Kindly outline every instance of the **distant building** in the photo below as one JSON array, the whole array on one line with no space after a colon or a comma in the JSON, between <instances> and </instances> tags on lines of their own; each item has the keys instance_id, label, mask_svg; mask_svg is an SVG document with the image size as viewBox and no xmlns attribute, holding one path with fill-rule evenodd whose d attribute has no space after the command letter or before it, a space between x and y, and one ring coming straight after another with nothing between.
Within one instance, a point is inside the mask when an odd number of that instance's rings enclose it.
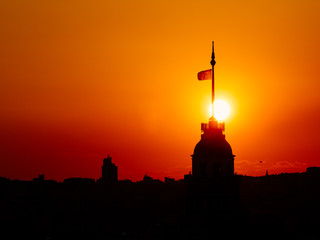
<instances>
[{"instance_id":1,"label":"distant building","mask_svg":"<svg viewBox=\"0 0 320 240\"><path fill-rule=\"evenodd\" d=\"M308 174L316 175L320 175L320 167L308 167L306 171Z\"/></svg>"},{"instance_id":2,"label":"distant building","mask_svg":"<svg viewBox=\"0 0 320 240\"><path fill-rule=\"evenodd\" d=\"M39 174L38 178L33 178L33 181L36 182L44 182L44 175L43 174Z\"/></svg>"},{"instance_id":3,"label":"distant building","mask_svg":"<svg viewBox=\"0 0 320 240\"><path fill-rule=\"evenodd\" d=\"M118 167L113 163L112 162L112 158L111 158L108 153L108 157L103 160L102 172L102 176L101 180L106 183L113 183L118 181Z\"/></svg>"},{"instance_id":4,"label":"distant building","mask_svg":"<svg viewBox=\"0 0 320 240\"><path fill-rule=\"evenodd\" d=\"M165 183L174 183L175 182L175 178L165 177Z\"/></svg>"},{"instance_id":5,"label":"distant building","mask_svg":"<svg viewBox=\"0 0 320 240\"><path fill-rule=\"evenodd\" d=\"M146 174L145 174L143 178L143 182L153 182L154 179Z\"/></svg>"}]
</instances>

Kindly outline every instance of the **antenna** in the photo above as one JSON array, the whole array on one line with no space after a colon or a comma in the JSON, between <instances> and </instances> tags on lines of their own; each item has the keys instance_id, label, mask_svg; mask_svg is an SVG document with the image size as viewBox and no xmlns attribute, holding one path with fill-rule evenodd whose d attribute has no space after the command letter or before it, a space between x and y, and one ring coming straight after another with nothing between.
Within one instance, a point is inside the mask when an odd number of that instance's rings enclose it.
<instances>
[{"instance_id":1,"label":"antenna","mask_svg":"<svg viewBox=\"0 0 320 240\"><path fill-rule=\"evenodd\" d=\"M212 41L212 51L211 62L210 62L212 66L212 117L214 120L214 67L216 63L215 59L214 46L214 41Z\"/></svg>"}]
</instances>

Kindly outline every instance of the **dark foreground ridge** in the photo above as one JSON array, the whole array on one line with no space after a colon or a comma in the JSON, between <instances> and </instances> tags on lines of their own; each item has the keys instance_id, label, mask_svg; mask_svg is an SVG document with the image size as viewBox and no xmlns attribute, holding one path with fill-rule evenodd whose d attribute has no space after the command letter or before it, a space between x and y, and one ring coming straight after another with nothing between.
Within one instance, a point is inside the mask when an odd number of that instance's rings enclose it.
<instances>
[{"instance_id":1,"label":"dark foreground ridge","mask_svg":"<svg viewBox=\"0 0 320 240\"><path fill-rule=\"evenodd\" d=\"M1 235L7 237L1 239L229 239L234 238L259 239L318 239L320 222L320 168L313 167L302 173L283 174L255 177L241 176L240 191L240 203L238 208L225 209L222 202L208 203L202 198L203 203L202 210L194 207L190 199L188 174L184 180L176 180L167 177L165 182L146 176L141 182L121 181L108 181L79 178L70 178L61 183L51 180L45 180L43 176L30 181L11 180L4 178L0 178L0 189ZM207 204L217 204L213 208Z\"/></svg>"}]
</instances>

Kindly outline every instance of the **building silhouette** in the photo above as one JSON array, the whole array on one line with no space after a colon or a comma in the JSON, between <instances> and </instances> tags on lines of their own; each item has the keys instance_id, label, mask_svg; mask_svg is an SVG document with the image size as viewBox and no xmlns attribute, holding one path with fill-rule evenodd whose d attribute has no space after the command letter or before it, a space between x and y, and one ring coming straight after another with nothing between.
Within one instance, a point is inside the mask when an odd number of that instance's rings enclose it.
<instances>
[{"instance_id":1,"label":"building silhouette","mask_svg":"<svg viewBox=\"0 0 320 240\"><path fill-rule=\"evenodd\" d=\"M107 183L114 183L118 181L118 167L113 163L112 162L112 158L111 158L108 153L108 157L103 159L102 174L102 179L101 177L102 182Z\"/></svg>"},{"instance_id":2,"label":"building silhouette","mask_svg":"<svg viewBox=\"0 0 320 240\"><path fill-rule=\"evenodd\" d=\"M201 140L196 144L192 158L192 172L193 178L198 179L205 179L207 180L221 178L232 177L234 174L234 156L230 144L226 141L224 132L225 128L225 123L220 123L213 117L209 118L209 123L201 123Z\"/></svg>"},{"instance_id":3,"label":"building silhouette","mask_svg":"<svg viewBox=\"0 0 320 240\"><path fill-rule=\"evenodd\" d=\"M205 223L215 215L220 214L228 214L237 210L240 205L239 189L240 183L240 178L234 174L234 156L230 144L226 141L225 134L225 124L215 119L214 114L207 123L201 123L201 140L196 145L192 156L192 172L191 176L184 176L188 183L187 192L188 212L190 219L203 219ZM213 48L211 64L212 64L212 69L201 72L197 75L199 80L212 80L212 106L214 106L214 74L215 56Z\"/></svg>"},{"instance_id":4,"label":"building silhouette","mask_svg":"<svg viewBox=\"0 0 320 240\"><path fill-rule=\"evenodd\" d=\"M209 122L201 124L201 139L196 146L193 153L192 158L192 174L194 179L203 179L207 180L221 178L231 178L234 174L234 156L230 144L226 141L224 132L225 128L224 122L219 122L215 119L214 114L214 100L215 96L214 85L215 85L214 78L214 67L216 63L215 59L214 46L214 42L212 42L212 52L211 61L212 69L206 70L198 73L198 80L212 80L212 117L210 117Z\"/></svg>"}]
</instances>

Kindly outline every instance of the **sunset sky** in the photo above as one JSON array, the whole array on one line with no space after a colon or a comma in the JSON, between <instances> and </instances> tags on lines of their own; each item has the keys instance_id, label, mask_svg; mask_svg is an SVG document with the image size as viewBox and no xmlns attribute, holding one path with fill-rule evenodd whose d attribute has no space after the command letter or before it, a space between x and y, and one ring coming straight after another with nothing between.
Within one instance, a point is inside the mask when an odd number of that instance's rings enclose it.
<instances>
[{"instance_id":1,"label":"sunset sky","mask_svg":"<svg viewBox=\"0 0 320 240\"><path fill-rule=\"evenodd\" d=\"M16 179L30 179L44 173L47 179L62 180L69 177L81 177L100 178L103 158L110 154L119 169L119 179L141 180L144 174L162 179L166 176L180 179L191 170L191 155L196 144L200 139L200 123L208 121L211 89L210 81L197 81L197 72L210 68L211 41L215 41L216 64L215 68L216 88L216 98L224 100L230 104L231 113L226 122L226 138L231 145L235 156L235 172L248 175L264 175L266 170L272 173L303 171L310 166L319 166L320 128L320 1L314 0L234 0L215 1L211 0L111 0L66 0L62 1L42 0L0 0L0 176Z\"/></svg>"}]
</instances>

